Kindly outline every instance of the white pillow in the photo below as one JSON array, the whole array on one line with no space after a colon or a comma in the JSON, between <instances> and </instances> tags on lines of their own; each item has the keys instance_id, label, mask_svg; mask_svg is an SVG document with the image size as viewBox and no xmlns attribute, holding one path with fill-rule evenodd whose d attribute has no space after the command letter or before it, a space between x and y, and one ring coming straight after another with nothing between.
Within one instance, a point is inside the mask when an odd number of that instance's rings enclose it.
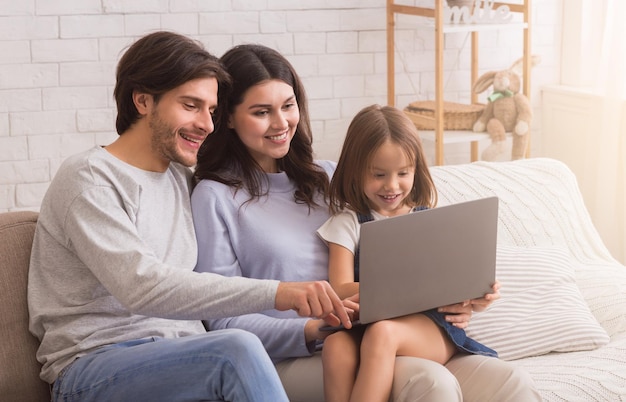
<instances>
[{"instance_id":1,"label":"white pillow","mask_svg":"<svg viewBox=\"0 0 626 402\"><path fill-rule=\"evenodd\" d=\"M591 313L575 282L575 273L568 253L565 249L556 247L534 247L526 248L502 245L498 247L496 266L496 276L501 284L501 298L497 300L484 312L474 314L467 330L468 335L497 351L501 359L510 360L554 352L563 352L595 349L608 343L610 338Z\"/></svg>"}]
</instances>

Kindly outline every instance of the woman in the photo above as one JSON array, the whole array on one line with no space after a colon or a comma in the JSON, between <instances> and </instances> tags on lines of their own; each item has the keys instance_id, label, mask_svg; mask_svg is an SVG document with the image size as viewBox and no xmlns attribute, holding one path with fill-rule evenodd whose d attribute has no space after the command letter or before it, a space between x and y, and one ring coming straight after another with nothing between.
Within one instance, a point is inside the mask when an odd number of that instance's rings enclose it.
<instances>
[{"instance_id":1,"label":"woman","mask_svg":"<svg viewBox=\"0 0 626 402\"><path fill-rule=\"evenodd\" d=\"M328 206L328 187L335 163L313 160L312 139L304 87L290 63L276 51L260 45L240 45L222 55L221 62L232 77L232 87L221 88L215 132L208 137L199 153L195 176L196 185L192 195L192 207L199 248L197 271L233 276L275 279L287 281L327 279L328 249L315 232L330 216ZM395 401L438 400L478 400L499 399L527 401L537 399L531 380L526 374L501 361L481 356L464 356L451 360L446 367L418 358L397 358L392 396ZM328 333L318 329L325 324L320 320L302 319L293 314L270 310L263 313L213 320L206 323L210 329L241 328L256 333L274 361L291 400L323 400L323 390L320 355L315 353ZM471 314L470 308L454 305L445 308L446 317L461 327L466 326ZM477 374L485 380L476 381Z\"/></svg>"}]
</instances>

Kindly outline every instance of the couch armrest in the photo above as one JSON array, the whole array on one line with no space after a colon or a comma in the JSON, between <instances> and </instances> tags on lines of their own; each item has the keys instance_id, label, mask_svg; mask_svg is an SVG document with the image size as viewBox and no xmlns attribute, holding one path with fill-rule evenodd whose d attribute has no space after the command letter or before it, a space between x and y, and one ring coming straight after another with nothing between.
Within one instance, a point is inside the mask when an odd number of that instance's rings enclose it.
<instances>
[{"instance_id":1,"label":"couch armrest","mask_svg":"<svg viewBox=\"0 0 626 402\"><path fill-rule=\"evenodd\" d=\"M41 366L36 359L36 353L39 343L28 329L27 283L31 248L38 215L36 212L21 211L15 212L0 213L0 340L0 387L0 399L10 401L43 401L50 400L49 386L39 378Z\"/></svg>"}]
</instances>

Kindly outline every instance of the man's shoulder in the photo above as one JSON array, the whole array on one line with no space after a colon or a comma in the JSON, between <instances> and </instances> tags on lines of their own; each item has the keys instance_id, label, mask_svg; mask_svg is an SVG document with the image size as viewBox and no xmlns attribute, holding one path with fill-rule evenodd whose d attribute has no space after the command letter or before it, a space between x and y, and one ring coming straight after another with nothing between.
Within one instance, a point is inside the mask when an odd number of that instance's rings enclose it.
<instances>
[{"instance_id":1,"label":"man's shoulder","mask_svg":"<svg viewBox=\"0 0 626 402\"><path fill-rule=\"evenodd\" d=\"M81 194L87 194L94 191L98 192L109 189L116 193L124 193L131 198L136 198L140 192L140 186L150 183L147 179L150 173L134 167L120 160L101 147L92 147L91 149L72 155L63 161L56 173L47 192L48 196L57 199L73 199ZM187 180L181 177L180 181Z\"/></svg>"},{"instance_id":2,"label":"man's shoulder","mask_svg":"<svg viewBox=\"0 0 626 402\"><path fill-rule=\"evenodd\" d=\"M73 202L81 195L90 189L98 186L97 180L93 180L93 168L94 158L97 158L97 149L95 147L70 156L61 163L50 184L42 201L40 212L40 222L50 222L50 219L59 222L63 221Z\"/></svg>"},{"instance_id":3,"label":"man's shoulder","mask_svg":"<svg viewBox=\"0 0 626 402\"><path fill-rule=\"evenodd\" d=\"M72 155L66 158L59 166L52 181L53 185L58 185L59 183L63 183L64 187L70 184L77 184L84 180L86 177L91 175L93 165L102 163L98 161L102 156L96 151L99 151L95 147Z\"/></svg>"},{"instance_id":4,"label":"man's shoulder","mask_svg":"<svg viewBox=\"0 0 626 402\"><path fill-rule=\"evenodd\" d=\"M95 158L99 158L99 153L97 147L93 147L78 153L73 154L67 157L60 166L59 170L64 169L71 168L75 168L80 166L85 165Z\"/></svg>"},{"instance_id":5,"label":"man's shoulder","mask_svg":"<svg viewBox=\"0 0 626 402\"><path fill-rule=\"evenodd\" d=\"M111 170L120 169L123 162L111 155L102 146L96 146L72 155L65 159L59 168L59 172L66 170L72 171L76 173L87 172L91 174L96 173L102 170L105 175Z\"/></svg>"}]
</instances>

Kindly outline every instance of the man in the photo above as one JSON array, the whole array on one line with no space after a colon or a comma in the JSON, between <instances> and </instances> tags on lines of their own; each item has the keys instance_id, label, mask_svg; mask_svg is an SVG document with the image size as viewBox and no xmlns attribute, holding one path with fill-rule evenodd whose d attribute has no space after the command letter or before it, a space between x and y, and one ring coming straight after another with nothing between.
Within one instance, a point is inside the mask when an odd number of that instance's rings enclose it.
<instances>
[{"instance_id":1,"label":"man","mask_svg":"<svg viewBox=\"0 0 626 402\"><path fill-rule=\"evenodd\" d=\"M288 283L221 276L194 272L197 250L189 199L189 177L200 145L213 130L212 114L217 106L218 84L229 79L215 58L194 41L174 33L158 32L142 37L125 52L118 65L114 94L118 110L116 125L119 138L107 147L97 147L67 159L58 171L42 203L31 256L28 295L31 331L42 341L37 357L43 365L41 377L53 385L53 400L108 401L170 401L181 400L284 401L288 400L273 366L258 338L239 330L206 332L199 320L249 313L273 308L297 310L300 315L323 318L328 322L350 324L345 307L326 282Z\"/></svg>"}]
</instances>

